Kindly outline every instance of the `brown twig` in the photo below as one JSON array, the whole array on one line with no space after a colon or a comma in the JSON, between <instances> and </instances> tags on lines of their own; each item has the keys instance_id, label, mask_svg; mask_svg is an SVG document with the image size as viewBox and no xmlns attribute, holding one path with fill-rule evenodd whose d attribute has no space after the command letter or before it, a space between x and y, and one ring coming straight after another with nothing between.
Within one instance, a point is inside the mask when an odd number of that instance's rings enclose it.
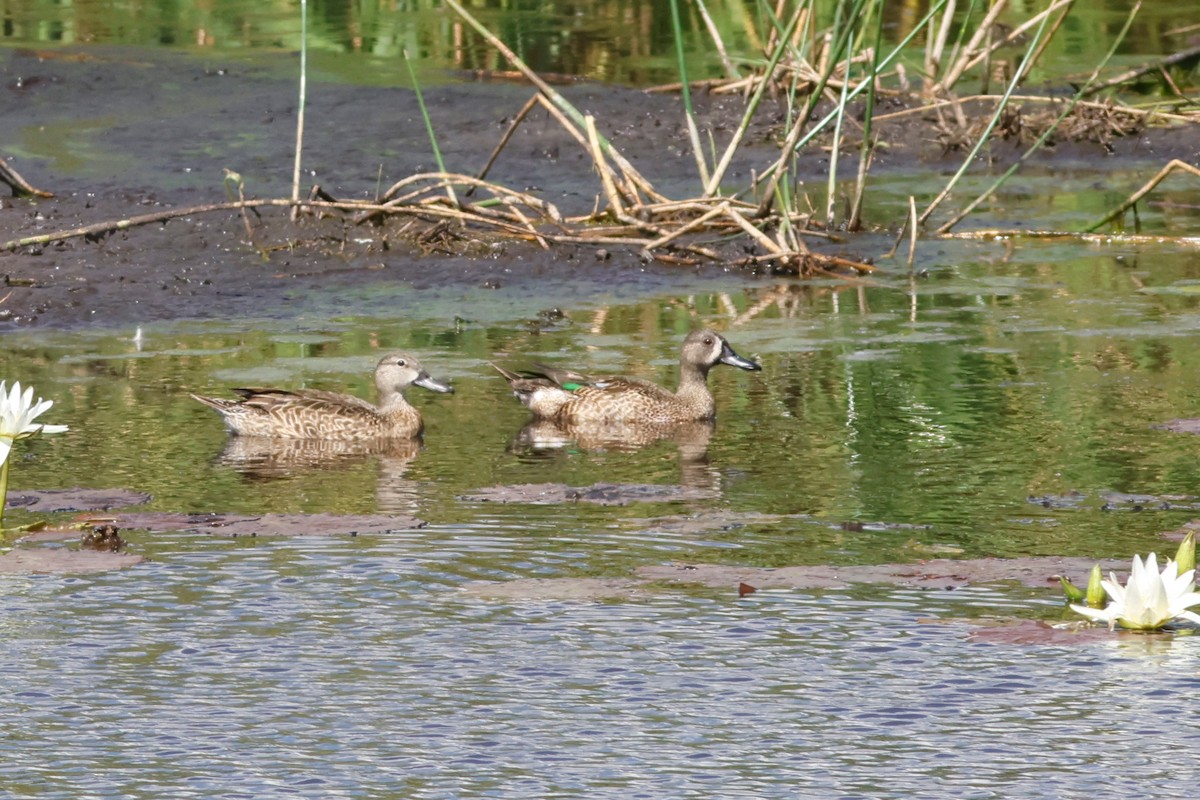
<instances>
[{"instance_id":1,"label":"brown twig","mask_svg":"<svg viewBox=\"0 0 1200 800\"><path fill-rule=\"evenodd\" d=\"M938 92L947 92L951 90L965 71L973 64L972 59L980 46L984 41L996 20L1007 6L1007 0L999 0L991 8L977 28L973 36L961 53L957 53L952 64L938 83L935 88ZM994 45L983 50L985 55L995 50L999 45Z\"/></svg>"},{"instance_id":2,"label":"brown twig","mask_svg":"<svg viewBox=\"0 0 1200 800\"><path fill-rule=\"evenodd\" d=\"M8 164L4 158L0 156L0 180L9 186L14 197L31 196L49 198L55 196L50 192L33 187Z\"/></svg>"},{"instance_id":3,"label":"brown twig","mask_svg":"<svg viewBox=\"0 0 1200 800\"><path fill-rule=\"evenodd\" d=\"M609 203L610 211L614 218L628 224L635 221L627 214L623 201L617 191L612 170L600 149L598 136L592 115L586 115L584 121L590 155L601 180L602 186Z\"/></svg>"},{"instance_id":4,"label":"brown twig","mask_svg":"<svg viewBox=\"0 0 1200 800\"><path fill-rule=\"evenodd\" d=\"M1151 179L1116 208L1104 217L1086 228L1086 232L1092 232L1116 218L1133 206L1154 188L1171 173L1177 170L1181 170L1200 178L1200 169L1178 159L1174 159L1169 162Z\"/></svg>"},{"instance_id":5,"label":"brown twig","mask_svg":"<svg viewBox=\"0 0 1200 800\"><path fill-rule=\"evenodd\" d=\"M261 200L239 201L203 205L180 209L175 209L113 221L107 221L58 232L8 241L0 244L0 250L15 250L21 247L67 240L73 238L104 235L117 231L191 215L224 210L235 210L248 207L269 206L291 207L294 203L289 199L284 200Z\"/></svg>"},{"instance_id":6,"label":"brown twig","mask_svg":"<svg viewBox=\"0 0 1200 800\"><path fill-rule=\"evenodd\" d=\"M446 4L462 18L466 23L495 48L539 90L540 95L565 114L571 123L570 127L583 127L584 121L582 113L556 91L521 60L513 50L481 24L456 0L443 0ZM617 166L626 176L636 176L637 183L649 194L656 195L648 181L604 138L600 136L599 141L601 149Z\"/></svg>"},{"instance_id":7,"label":"brown twig","mask_svg":"<svg viewBox=\"0 0 1200 800\"><path fill-rule=\"evenodd\" d=\"M534 94L525 104L513 119L498 143L493 150L487 161L476 177L480 181L484 180L501 152L507 144L517 129L531 111L538 103L539 95ZM472 186L463 194L469 198L476 188Z\"/></svg>"},{"instance_id":8,"label":"brown twig","mask_svg":"<svg viewBox=\"0 0 1200 800\"><path fill-rule=\"evenodd\" d=\"M1148 63L1128 70L1114 77L1094 85L1088 90L1087 94L1093 94L1102 90L1128 82L1149 73L1168 67L1186 60L1200 56L1200 44Z\"/></svg>"},{"instance_id":9,"label":"brown twig","mask_svg":"<svg viewBox=\"0 0 1200 800\"><path fill-rule=\"evenodd\" d=\"M231 185L235 187L237 196L239 202L245 203L244 188L244 179L240 174L228 168L223 168L226 195L232 200ZM252 223L249 217L249 209L243 205L241 209L241 215L249 243L254 244L254 232ZM293 215L297 207L293 206Z\"/></svg>"}]
</instances>

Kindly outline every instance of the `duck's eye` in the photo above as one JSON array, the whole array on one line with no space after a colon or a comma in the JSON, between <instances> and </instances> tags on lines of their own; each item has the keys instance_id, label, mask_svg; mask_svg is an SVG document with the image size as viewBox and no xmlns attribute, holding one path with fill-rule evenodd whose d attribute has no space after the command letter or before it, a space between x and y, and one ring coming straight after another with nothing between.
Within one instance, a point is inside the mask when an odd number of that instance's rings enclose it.
<instances>
[{"instance_id":1,"label":"duck's eye","mask_svg":"<svg viewBox=\"0 0 1200 800\"><path fill-rule=\"evenodd\" d=\"M396 364L397 366L401 367L405 367L407 362L403 359L397 359Z\"/></svg>"},{"instance_id":2,"label":"duck's eye","mask_svg":"<svg viewBox=\"0 0 1200 800\"><path fill-rule=\"evenodd\" d=\"M714 339L711 337L706 337L703 341L705 345L709 345L710 346L714 343Z\"/></svg>"}]
</instances>

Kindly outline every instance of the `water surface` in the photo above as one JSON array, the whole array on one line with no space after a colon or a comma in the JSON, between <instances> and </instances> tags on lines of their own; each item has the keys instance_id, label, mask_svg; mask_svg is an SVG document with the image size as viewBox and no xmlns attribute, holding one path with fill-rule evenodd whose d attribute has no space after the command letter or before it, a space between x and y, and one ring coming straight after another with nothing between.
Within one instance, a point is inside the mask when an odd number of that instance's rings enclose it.
<instances>
[{"instance_id":1,"label":"water surface","mask_svg":"<svg viewBox=\"0 0 1200 800\"><path fill-rule=\"evenodd\" d=\"M0 4L0 43L19 46L119 44L205 54L221 60L299 49L301 39L299 4L291 2L154 3L133 5L94 0L64 4L50 0ZM668 0L637 0L537 3L526 0L485 7L468 4L466 8L536 71L630 85L663 84L680 80ZM513 67L447 7L431 0L390 4L309 4L309 45L314 73L354 83L408 85L404 54L428 69L422 80L437 81L442 70L493 75L509 72ZM1101 62L1113 38L1121 30L1133 2L1122 1L1076 6L1031 76L1036 81L1075 76ZM704 4L734 69L744 72L764 62L764 43L771 25L762 4L749 0ZM1186 48L1186 28L1174 2L1145 1L1114 63L1133 63ZM695 7L680 3L682 40L689 77L694 80L727 76L710 31ZM884 4L886 42L900 42L927 13L926 4ZM924 40L918 33L908 64L911 75L921 72ZM1015 28L1035 12L1019 6L999 20ZM818 27L832 27L836 5L819 6ZM1010 61L1018 51L999 53Z\"/></svg>"},{"instance_id":2,"label":"water surface","mask_svg":"<svg viewBox=\"0 0 1200 800\"><path fill-rule=\"evenodd\" d=\"M152 493L151 508L168 511L407 513L428 520L427 528L385 536L267 541L129 532L130 548L150 561L104 575L3 577L3 588L5 785L16 797L114 797L1057 797L1128 791L1168 798L1185 791L1177 759L1197 744L1184 699L1197 682L1195 635L1114 635L1099 642L1020 644L980 636L989 623L1064 618L1057 593L998 584L933 593L874 586L822 591L665 588L631 601L485 600L459 590L467 581L626 575L639 564L702 562L767 566L1048 554L1112 556L1175 548L1158 535L1188 520L1197 481L1196 439L1153 426L1196 413L1199 320L1192 286L1200 261L1149 249L1129 259L1032 245L1006 257L1000 244L926 260L924 278L879 288L739 278L609 302L581 297L559 316L526 298L524 315L502 319L482 306L414 302L430 316L359 316L157 324L135 344L128 329L6 334L2 369L57 402L48 419L73 431L19 445L13 487L122 486ZM711 377L721 416L703 459L667 440L641 449L532 449L516 441L527 416L487 365L543 359L672 382L678 342L693 324L720 326L740 352L763 361L761 374L718 368ZM412 390L429 426L423 450L257 474L222 455L228 439L215 415L186 396L260 382L370 392L368 372L382 350L412 348L435 374L456 384L453 397ZM474 503L460 496L496 484L602 481L699 485L709 499L615 507ZM719 511L735 522L687 534L648 518ZM1171 503L1105 504L1113 492L1169 497ZM778 523L749 517L752 512L792 514ZM1070 504L1029 502L1077 492Z\"/></svg>"},{"instance_id":3,"label":"water surface","mask_svg":"<svg viewBox=\"0 0 1200 800\"><path fill-rule=\"evenodd\" d=\"M0 377L34 385L71 433L18 445L12 488L123 487L151 493L150 509L174 512L407 514L429 521L427 527L384 536L236 539L126 531L130 549L149 560L128 570L91 576L0 576L4 730L0 782L9 796L46 798L689 797L1050 798L1133 794L1174 799L1194 788L1183 764L1198 742L1189 707L1200 639L1189 632L1024 643L986 635L993 625L1066 617L1056 592L1003 584L930 592L875 586L816 591L656 586L636 600L484 599L461 590L468 582L623 577L642 564L713 563L759 567L1063 554L1097 558L1175 549L1160 534L1192 519L1199 470L1195 439L1155 424L1200 414L1200 257L1162 247L1082 249L1037 243L971 245L924 241L912 281L897 267L860 285L711 274L592 283L560 277L545 287L377 283L295 293L257 317L148 323L136 342L132 325L6 331L0 351ZM532 448L519 439L528 417L489 366L543 360L673 382L678 341L700 323L723 329L739 352L762 360L761 374L718 368L710 377L721 415L708 447ZM187 397L249 384L320 387L370 396L370 369L383 351L413 349L435 375L456 385L453 397L412 390L429 426L423 449L365 453L316 464L278 459L267 468L238 457L215 414ZM233 57L293 50L300 43L293 4L148 7L37 3L3 7L5 45L109 43L211 54L214 81ZM170 131L140 121L164 116L148 93L189 115L219 106L211 97L182 109L175 94L198 75L146 66L129 119L103 109L84 126L77 105L48 98L19 136L30 153L55 152L57 175L119 186L191 181L220 193L218 164L183 176L159 166ZM675 78L659 4L516 5L484 18L536 68L638 84ZM432 68L505 68L435 5L314 9L314 72L327 82L404 84L401 47ZM1004 189L988 218L1037 227L1079 227L1142 181L1107 161L1100 192L1091 165L1056 161ZM624 506L496 504L461 499L482 486L551 482L586 486L602 480L700 488L703 499ZM1048 56L1068 71L1096 62L1125 7L1079 8ZM919 162L895 168L873 185L868 219L886 226L917 180L927 188L936 169ZM1170 50L1177 5L1147 4L1125 57ZM288 158L227 159L237 140L191 136L185 157L278 165ZM1184 196L1175 210L1145 215L1148 228L1178 235L1193 228ZM752 30L739 3L712 9L731 43ZM692 17L684 21L697 76L717 69ZM146 132L123 150L95 133L115 126ZM28 104L68 70L47 59ZM254 62L291 83L291 56ZM724 520L692 530L662 522L665 515ZM220 124L240 132L254 110ZM376 153L360 169L374 182Z\"/></svg>"}]
</instances>

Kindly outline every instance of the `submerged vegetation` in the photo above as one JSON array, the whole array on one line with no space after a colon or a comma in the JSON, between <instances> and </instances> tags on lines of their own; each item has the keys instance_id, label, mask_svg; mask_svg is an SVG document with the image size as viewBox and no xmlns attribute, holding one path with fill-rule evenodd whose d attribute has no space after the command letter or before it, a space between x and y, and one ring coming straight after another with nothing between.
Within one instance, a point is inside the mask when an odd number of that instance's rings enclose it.
<instances>
[{"instance_id":1,"label":"submerged vegetation","mask_svg":"<svg viewBox=\"0 0 1200 800\"><path fill-rule=\"evenodd\" d=\"M447 171L438 148L437 127L425 106L415 72L410 71L439 171L409 175L367 202L332 197L318 186L300 196L303 114L298 115L294 185L291 198L255 199L241 196L228 202L163 212L4 242L0 247L13 249L211 211L240 209L250 241L265 254L272 248L258 241L247 208L278 206L313 215L341 214L348 227L398 220L401 234L428 250L471 252L479 243L519 239L547 249L555 244L635 248L643 259L678 264L713 262L778 272L848 276L872 271L871 257L820 252L814 244L861 230L890 230L909 239L909 264L921 236L950 235L1034 155L1060 141L1089 142L1111 150L1115 141L1154 126L1194 126L1200 122L1200 104L1194 91L1200 48L1185 49L1131 69L1109 65L1141 9L1135 4L1100 61L1070 80L1071 93L1029 91L1032 75L1073 12L1074 0L1056 0L1026 19L1005 0L990 4L940 0L898 32L883 0L844 0L830 14L813 1L760 5L745 39L755 44L755 52L734 53L702 1L686 9L700 18L725 71L725 78L689 82L678 0L670 5L680 81L651 91L679 94L697 192L689 197L665 193L604 134L604 121L580 110L456 0L444 0L462 23L535 89L531 97L514 115L483 169L474 176ZM489 171L515 133L537 109L550 117L586 155L596 200L591 213L569 217L541 197L487 180ZM930 141L962 164L932 198L909 197L906 204L868 219L864 211L876 153L901 141ZM1114 222L1174 171L1200 178L1195 165L1172 159L1155 178L1087 230L1040 233L1083 236ZM986 149L999 138L1022 148L992 183L970 198L961 195L963 179L981 164L991 171L1002 157ZM743 96L741 119L724 121L728 136L700 108L704 97ZM767 118L771 157L753 165L748 182L733 182L731 163L762 156L761 140L751 153L751 131L759 132ZM1116 96L1152 76L1164 91L1152 103L1135 105ZM8 168L0 176L17 192L40 193ZM302 57L300 110L304 108L305 61ZM959 235L990 236L1014 232L989 230ZM814 173L813 163L825 165L825 174ZM894 43L885 46L885 25Z\"/></svg>"}]
</instances>

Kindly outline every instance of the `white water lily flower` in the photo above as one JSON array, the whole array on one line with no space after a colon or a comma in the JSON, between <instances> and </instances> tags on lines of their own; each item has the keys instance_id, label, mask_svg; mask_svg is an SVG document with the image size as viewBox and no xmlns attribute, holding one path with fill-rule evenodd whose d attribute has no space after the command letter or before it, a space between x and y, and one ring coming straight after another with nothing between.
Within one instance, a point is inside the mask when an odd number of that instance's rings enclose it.
<instances>
[{"instance_id":1,"label":"white water lily flower","mask_svg":"<svg viewBox=\"0 0 1200 800\"><path fill-rule=\"evenodd\" d=\"M68 430L68 426L33 423L33 420L52 407L54 401L39 399L33 403L33 388L29 387L22 393L19 381L14 383L10 391L6 389L6 381L0 381L0 464L4 463L9 455L14 441L32 437L42 433L51 434L61 433Z\"/></svg>"},{"instance_id":2,"label":"white water lily flower","mask_svg":"<svg viewBox=\"0 0 1200 800\"><path fill-rule=\"evenodd\" d=\"M1126 585L1122 587L1115 574L1110 572L1109 579L1101 583L1110 598L1110 603L1102 610L1071 604L1071 609L1093 620L1107 622L1111 630L1117 623L1126 628L1140 630L1155 630L1175 619L1183 618L1200 624L1200 615L1186 609L1200 603L1200 592L1196 592L1193 581L1195 569L1179 573L1176 563L1168 558L1162 572L1158 571L1156 554L1152 553L1143 560L1137 555L1133 556L1131 573Z\"/></svg>"}]
</instances>

